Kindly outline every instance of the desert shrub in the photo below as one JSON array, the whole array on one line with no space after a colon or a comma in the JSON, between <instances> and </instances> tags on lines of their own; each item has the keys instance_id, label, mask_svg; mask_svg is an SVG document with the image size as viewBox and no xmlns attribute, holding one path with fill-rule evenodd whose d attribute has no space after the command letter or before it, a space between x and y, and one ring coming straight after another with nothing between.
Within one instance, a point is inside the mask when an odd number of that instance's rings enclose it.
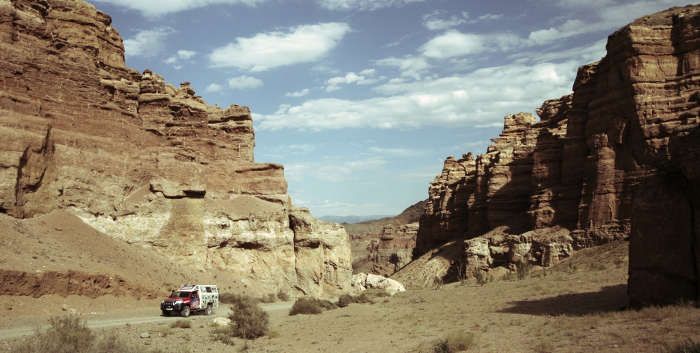
<instances>
[{"instance_id":1,"label":"desert shrub","mask_svg":"<svg viewBox=\"0 0 700 353\"><path fill-rule=\"evenodd\" d=\"M373 299L385 297L389 297L392 296L383 289L376 288L372 288L364 291L363 294L367 296L369 299Z\"/></svg>"},{"instance_id":2,"label":"desert shrub","mask_svg":"<svg viewBox=\"0 0 700 353\"><path fill-rule=\"evenodd\" d=\"M607 270L607 268L606 264L598 262L596 262L589 265L590 269L596 271L602 271Z\"/></svg>"},{"instance_id":3,"label":"desert shrub","mask_svg":"<svg viewBox=\"0 0 700 353\"><path fill-rule=\"evenodd\" d=\"M54 317L49 320L50 327L44 332L38 332L32 337L22 342L14 351L20 353L32 353L36 352L41 353L60 353L89 352L97 339L92 332L78 316L71 315L62 317Z\"/></svg>"},{"instance_id":4,"label":"desert shrub","mask_svg":"<svg viewBox=\"0 0 700 353\"><path fill-rule=\"evenodd\" d=\"M227 304L237 305L243 301L254 300L257 304L257 299L252 298L248 296L244 295L229 293L221 293L219 297L219 299L220 303Z\"/></svg>"},{"instance_id":5,"label":"desert shrub","mask_svg":"<svg viewBox=\"0 0 700 353\"><path fill-rule=\"evenodd\" d=\"M446 338L439 341L433 346L432 351L434 353L452 353L464 351L468 350L475 346L475 337L473 333L469 332L454 332L449 334Z\"/></svg>"},{"instance_id":6,"label":"desert shrub","mask_svg":"<svg viewBox=\"0 0 700 353\"><path fill-rule=\"evenodd\" d=\"M232 333L231 327L216 327L211 333L212 337L216 340L228 345L235 345L235 337Z\"/></svg>"},{"instance_id":7,"label":"desert shrub","mask_svg":"<svg viewBox=\"0 0 700 353\"><path fill-rule=\"evenodd\" d=\"M341 295L338 301L337 306L340 307L345 307L352 303L373 303L372 299L365 293L361 294L357 296L353 296L348 294Z\"/></svg>"},{"instance_id":8,"label":"desert shrub","mask_svg":"<svg viewBox=\"0 0 700 353\"><path fill-rule=\"evenodd\" d=\"M276 295L272 293L268 293L270 294L265 295L260 298L260 302L265 303L272 303L276 301Z\"/></svg>"},{"instance_id":9,"label":"desert shrub","mask_svg":"<svg viewBox=\"0 0 700 353\"><path fill-rule=\"evenodd\" d=\"M478 270L475 275L476 282L480 285L482 286L491 281L492 281L492 276L488 273L485 271Z\"/></svg>"},{"instance_id":10,"label":"desert shrub","mask_svg":"<svg viewBox=\"0 0 700 353\"><path fill-rule=\"evenodd\" d=\"M527 278L530 274L532 266L529 262L525 261L526 262L520 262L516 264L517 279L521 280Z\"/></svg>"},{"instance_id":11,"label":"desert shrub","mask_svg":"<svg viewBox=\"0 0 700 353\"><path fill-rule=\"evenodd\" d=\"M291 309L288 315L307 314L319 314L325 310L335 309L337 306L331 302L327 300L318 299L314 298L304 297L296 300Z\"/></svg>"},{"instance_id":12,"label":"desert shrub","mask_svg":"<svg viewBox=\"0 0 700 353\"><path fill-rule=\"evenodd\" d=\"M229 316L231 323L229 327L229 332L230 336L248 339L254 339L266 335L268 331L269 320L268 315L263 309L258 306L258 302L254 299L249 297L240 296L231 309Z\"/></svg>"},{"instance_id":13,"label":"desert shrub","mask_svg":"<svg viewBox=\"0 0 700 353\"><path fill-rule=\"evenodd\" d=\"M191 328L191 321L189 320L183 320L181 319L174 322L169 326L172 328Z\"/></svg>"},{"instance_id":14,"label":"desert shrub","mask_svg":"<svg viewBox=\"0 0 700 353\"><path fill-rule=\"evenodd\" d=\"M688 340L688 341L681 344L669 350L668 349L668 353L700 353L700 343L697 343L691 340Z\"/></svg>"},{"instance_id":15,"label":"desert shrub","mask_svg":"<svg viewBox=\"0 0 700 353\"><path fill-rule=\"evenodd\" d=\"M134 347L129 345L114 335L98 336L93 333L78 316L74 315L60 317L54 317L49 320L49 328L44 331L38 331L32 336L18 343L12 347L11 351L18 353L143 353L148 352L139 347ZM149 351L155 353L160 351Z\"/></svg>"},{"instance_id":16,"label":"desert shrub","mask_svg":"<svg viewBox=\"0 0 700 353\"><path fill-rule=\"evenodd\" d=\"M539 353L549 353L553 352L555 348L551 342L543 341L536 344L533 348L534 352Z\"/></svg>"},{"instance_id":17,"label":"desert shrub","mask_svg":"<svg viewBox=\"0 0 700 353\"><path fill-rule=\"evenodd\" d=\"M277 293L277 298L282 301L288 301L290 299L289 295L285 292L281 290Z\"/></svg>"}]
</instances>

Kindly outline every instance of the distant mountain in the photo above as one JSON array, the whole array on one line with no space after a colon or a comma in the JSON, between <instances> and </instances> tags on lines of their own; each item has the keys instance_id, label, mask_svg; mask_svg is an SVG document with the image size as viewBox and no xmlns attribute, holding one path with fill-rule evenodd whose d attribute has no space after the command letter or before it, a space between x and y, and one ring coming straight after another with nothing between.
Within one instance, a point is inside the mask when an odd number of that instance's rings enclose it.
<instances>
[{"instance_id":1,"label":"distant mountain","mask_svg":"<svg viewBox=\"0 0 700 353\"><path fill-rule=\"evenodd\" d=\"M324 221L338 223L356 223L368 221L386 217L391 217L386 215L370 215L362 216L352 215L348 216L328 215L317 217Z\"/></svg>"}]
</instances>

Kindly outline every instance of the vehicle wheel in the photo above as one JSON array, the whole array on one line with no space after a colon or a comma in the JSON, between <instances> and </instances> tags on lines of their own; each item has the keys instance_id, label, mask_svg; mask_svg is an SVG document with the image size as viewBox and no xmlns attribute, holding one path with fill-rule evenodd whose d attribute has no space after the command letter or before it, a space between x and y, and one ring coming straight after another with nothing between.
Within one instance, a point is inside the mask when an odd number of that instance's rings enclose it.
<instances>
[{"instance_id":1,"label":"vehicle wheel","mask_svg":"<svg viewBox=\"0 0 700 353\"><path fill-rule=\"evenodd\" d=\"M210 315L212 314L213 310L213 308L211 304L207 305L207 306L205 310L205 315L209 316Z\"/></svg>"},{"instance_id":2,"label":"vehicle wheel","mask_svg":"<svg viewBox=\"0 0 700 353\"><path fill-rule=\"evenodd\" d=\"M169 317L169 312L164 310L162 310L162 315L167 317L168 315Z\"/></svg>"},{"instance_id":3,"label":"vehicle wheel","mask_svg":"<svg viewBox=\"0 0 700 353\"><path fill-rule=\"evenodd\" d=\"M182 317L188 317L190 314L190 310L189 306L185 306L181 309L180 313Z\"/></svg>"}]
</instances>

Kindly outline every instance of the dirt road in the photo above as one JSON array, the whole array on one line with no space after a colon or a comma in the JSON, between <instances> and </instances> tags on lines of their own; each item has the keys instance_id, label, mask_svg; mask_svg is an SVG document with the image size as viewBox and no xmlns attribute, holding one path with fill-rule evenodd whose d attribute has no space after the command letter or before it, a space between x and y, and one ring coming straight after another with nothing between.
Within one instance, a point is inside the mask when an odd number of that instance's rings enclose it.
<instances>
[{"instance_id":1,"label":"dirt road","mask_svg":"<svg viewBox=\"0 0 700 353\"><path fill-rule=\"evenodd\" d=\"M165 317L160 315L160 310L148 308L144 310L142 315L137 316L110 318L106 318L86 319L87 327L94 329L101 329L129 325L149 324L174 321L180 319L180 317ZM25 336L33 334L38 329L44 330L49 326L45 324L38 326L25 326L0 329L0 340L6 340ZM230 311L229 305L222 305L212 316L196 315L189 316L193 323L203 323L209 321L214 317L226 317ZM261 304L261 306L266 312L271 313L290 309L293 303L291 302L282 302L278 303Z\"/></svg>"}]
</instances>

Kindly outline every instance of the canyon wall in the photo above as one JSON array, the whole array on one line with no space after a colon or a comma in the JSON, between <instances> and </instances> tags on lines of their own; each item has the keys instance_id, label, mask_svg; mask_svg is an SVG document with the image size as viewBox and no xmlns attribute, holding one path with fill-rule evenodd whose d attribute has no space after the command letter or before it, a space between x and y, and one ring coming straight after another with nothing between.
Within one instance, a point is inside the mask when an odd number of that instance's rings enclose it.
<instances>
[{"instance_id":1,"label":"canyon wall","mask_svg":"<svg viewBox=\"0 0 700 353\"><path fill-rule=\"evenodd\" d=\"M537 111L540 119L524 113L506 116L502 134L493 140L486 153L475 157L469 153L459 159L447 158L442 173L430 184L428 204L421 219L416 253L424 253L450 240L475 238L492 229L503 227L510 235L554 226L569 229L574 250L618 239L630 239L630 263L629 294L632 305L700 299L700 224L700 79L700 5L671 9L639 19L612 34L607 42L607 54L601 61L580 68L571 95L545 102ZM465 244L466 262L474 251L474 244Z\"/></svg>"},{"instance_id":2,"label":"canyon wall","mask_svg":"<svg viewBox=\"0 0 700 353\"><path fill-rule=\"evenodd\" d=\"M175 88L151 71L140 73L125 66L123 40L111 24L111 18L83 0L0 0L0 141L0 212L19 218L27 218L60 209L68 210L99 231L134 245L148 247L167 255L177 264L189 266L194 272L217 268L238 278L240 287L254 288L259 292L291 291L318 296L335 295L350 287L351 259L347 235L342 228L314 220L291 204L282 165L254 162L255 137L250 109L236 105L223 108L206 104L186 82ZM301 216L309 226L300 229L292 223Z\"/></svg>"}]
</instances>

